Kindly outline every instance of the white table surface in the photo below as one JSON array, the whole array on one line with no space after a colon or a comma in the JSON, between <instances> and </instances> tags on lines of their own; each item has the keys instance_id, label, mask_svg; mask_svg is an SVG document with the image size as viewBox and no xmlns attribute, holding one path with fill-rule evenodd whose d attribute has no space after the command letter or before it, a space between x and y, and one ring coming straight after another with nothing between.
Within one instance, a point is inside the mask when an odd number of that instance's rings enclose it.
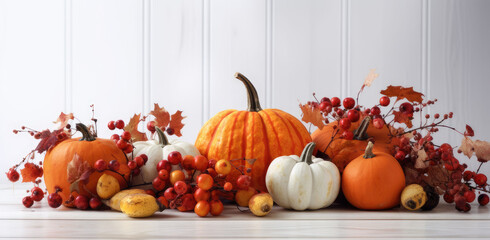
<instances>
[{"instance_id":1,"label":"white table surface","mask_svg":"<svg viewBox=\"0 0 490 240\"><path fill-rule=\"evenodd\" d=\"M29 184L0 184L0 238L73 239L92 239L96 238L111 239L179 239L198 238L202 239L279 238L371 238L490 238L490 207L481 207L476 203L472 203L472 210L468 213L457 212L452 205L441 204L431 212L412 212L399 208L386 211L362 211L337 205L323 210L302 212L285 210L275 206L270 215L263 217L255 217L249 212L240 212L234 205L226 205L223 214L217 217L200 218L192 212L183 213L176 210L166 210L149 218L133 219L119 212L109 211L84 211L62 207L55 209L50 208L45 200L28 209L22 205L21 200L26 194L25 190Z\"/></svg>"}]
</instances>

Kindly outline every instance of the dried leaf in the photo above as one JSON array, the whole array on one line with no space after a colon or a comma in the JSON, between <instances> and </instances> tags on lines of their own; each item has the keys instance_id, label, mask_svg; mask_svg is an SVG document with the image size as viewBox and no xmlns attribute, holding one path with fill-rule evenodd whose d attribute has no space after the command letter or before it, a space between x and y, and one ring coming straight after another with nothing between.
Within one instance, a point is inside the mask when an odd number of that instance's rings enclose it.
<instances>
[{"instance_id":1,"label":"dried leaf","mask_svg":"<svg viewBox=\"0 0 490 240\"><path fill-rule=\"evenodd\" d=\"M54 122L55 124L59 122L60 123L60 127L59 125L58 129L62 129L66 127L68 123L69 120L73 120L74 118L74 117L73 113L66 114L62 112L61 113L56 121Z\"/></svg>"},{"instance_id":2,"label":"dried leaf","mask_svg":"<svg viewBox=\"0 0 490 240\"><path fill-rule=\"evenodd\" d=\"M68 163L67 168L67 179L69 183L72 183L76 181L84 180L86 179L82 179L83 174L84 175L88 173L85 172L93 171L93 170L90 166L90 165L87 161L83 161L78 154L74 154L73 159ZM87 176L84 177L88 178Z\"/></svg>"},{"instance_id":3,"label":"dried leaf","mask_svg":"<svg viewBox=\"0 0 490 240\"><path fill-rule=\"evenodd\" d=\"M473 142L470 138L466 137L464 137L462 141L461 145L458 150L459 150L465 155L469 158L471 158L474 152L474 149Z\"/></svg>"},{"instance_id":4,"label":"dried leaf","mask_svg":"<svg viewBox=\"0 0 490 240\"><path fill-rule=\"evenodd\" d=\"M140 122L140 118L141 114L134 114L134 115L130 120L128 124L124 127L124 130L129 132L131 135L133 141L144 141L148 140L146 134L141 132L138 130L138 126Z\"/></svg>"},{"instance_id":5,"label":"dried leaf","mask_svg":"<svg viewBox=\"0 0 490 240\"><path fill-rule=\"evenodd\" d=\"M182 136L181 131L184 125L182 122L182 121L185 117L182 116L182 111L179 110L171 116L171 120L169 126L169 128L173 129L176 136L180 137Z\"/></svg>"},{"instance_id":6,"label":"dried leaf","mask_svg":"<svg viewBox=\"0 0 490 240\"><path fill-rule=\"evenodd\" d=\"M321 130L325 126L324 122L324 118L320 110L317 108L312 107L311 105L305 104L303 105L301 104L299 105L303 114L302 121L306 122L307 123L311 123L315 126L319 128Z\"/></svg>"},{"instance_id":7,"label":"dried leaf","mask_svg":"<svg viewBox=\"0 0 490 240\"><path fill-rule=\"evenodd\" d=\"M20 170L22 177L22 182L31 182L35 183L35 182L38 177L42 177L43 173L43 169L39 166L29 162L25 164L23 169Z\"/></svg>"},{"instance_id":8,"label":"dried leaf","mask_svg":"<svg viewBox=\"0 0 490 240\"><path fill-rule=\"evenodd\" d=\"M161 107L161 109L157 103L155 103L154 106L154 110L149 113L155 117L155 126L156 126L162 129L165 129L170 122L170 114L166 111L164 107Z\"/></svg>"},{"instance_id":9,"label":"dried leaf","mask_svg":"<svg viewBox=\"0 0 490 240\"><path fill-rule=\"evenodd\" d=\"M413 87L406 88L399 86L393 86L391 85L387 87L387 89L381 91L380 93L386 96L391 97L397 97L397 101L405 98L406 99L410 102L416 102L420 103L424 100L422 98L423 94L415 91L414 92Z\"/></svg>"},{"instance_id":10,"label":"dried leaf","mask_svg":"<svg viewBox=\"0 0 490 240\"><path fill-rule=\"evenodd\" d=\"M55 145L60 142L67 139L68 135L65 136L59 133L63 133L63 129L59 129L52 132L49 129L42 131L40 136L41 140L37 146L35 150L36 151L38 151L38 153L43 153L43 152L48 150Z\"/></svg>"},{"instance_id":11,"label":"dried leaf","mask_svg":"<svg viewBox=\"0 0 490 240\"><path fill-rule=\"evenodd\" d=\"M470 137L474 136L474 132L472 128L468 125L466 125L466 130L464 134L464 136L468 136Z\"/></svg>"},{"instance_id":12,"label":"dried leaf","mask_svg":"<svg viewBox=\"0 0 490 240\"><path fill-rule=\"evenodd\" d=\"M483 160L487 161L490 160L490 142L478 140L476 140L475 142L474 140L473 146L475 154L480 161Z\"/></svg>"},{"instance_id":13,"label":"dried leaf","mask_svg":"<svg viewBox=\"0 0 490 240\"><path fill-rule=\"evenodd\" d=\"M446 188L446 181L447 183L449 178L450 180L450 175L449 171L442 167L442 165L435 165L428 167L427 175L423 175L423 180L430 185L436 188L437 187L444 189Z\"/></svg>"},{"instance_id":14,"label":"dried leaf","mask_svg":"<svg viewBox=\"0 0 490 240\"><path fill-rule=\"evenodd\" d=\"M429 161L427 161L428 157L424 149L422 149L417 151L417 158L415 162L414 167L418 169L424 169L428 167L429 165Z\"/></svg>"},{"instance_id":15,"label":"dried leaf","mask_svg":"<svg viewBox=\"0 0 490 240\"><path fill-rule=\"evenodd\" d=\"M397 111L393 111L394 117L394 121L399 123L403 123L407 125L408 128L412 128L413 124L412 123L412 119L413 119L411 115Z\"/></svg>"},{"instance_id":16,"label":"dried leaf","mask_svg":"<svg viewBox=\"0 0 490 240\"><path fill-rule=\"evenodd\" d=\"M363 86L369 86L367 87L371 86L372 82L380 75L376 73L375 74L376 69L371 69L368 75L366 76Z\"/></svg>"},{"instance_id":17,"label":"dried leaf","mask_svg":"<svg viewBox=\"0 0 490 240\"><path fill-rule=\"evenodd\" d=\"M404 170L406 182L407 185L412 184L420 184L422 179L421 178L421 173L417 170L410 166L406 166L405 164L404 169Z\"/></svg>"}]
</instances>

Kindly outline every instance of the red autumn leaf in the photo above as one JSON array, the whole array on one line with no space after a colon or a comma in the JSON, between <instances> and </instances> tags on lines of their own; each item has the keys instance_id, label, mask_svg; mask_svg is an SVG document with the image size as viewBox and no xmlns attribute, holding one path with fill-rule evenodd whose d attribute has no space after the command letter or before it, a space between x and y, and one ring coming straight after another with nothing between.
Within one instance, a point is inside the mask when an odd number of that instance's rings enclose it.
<instances>
[{"instance_id":1,"label":"red autumn leaf","mask_svg":"<svg viewBox=\"0 0 490 240\"><path fill-rule=\"evenodd\" d=\"M314 108L314 107L308 104L304 104L304 105L301 104L299 105L303 114L302 121L306 122L307 123L311 123L315 126L319 128L321 130L325 126L324 122L324 118L321 112L318 108Z\"/></svg>"},{"instance_id":2,"label":"red autumn leaf","mask_svg":"<svg viewBox=\"0 0 490 240\"><path fill-rule=\"evenodd\" d=\"M144 141L148 140L146 134L138 130L138 126L140 122L140 118L141 114L135 114L130 120L128 124L124 127L124 130L129 132L131 135L133 141Z\"/></svg>"},{"instance_id":3,"label":"red autumn leaf","mask_svg":"<svg viewBox=\"0 0 490 240\"><path fill-rule=\"evenodd\" d=\"M466 125L466 130L464 134L464 136L468 136L470 137L474 136L474 132L472 128L468 125Z\"/></svg>"},{"instance_id":4,"label":"red autumn leaf","mask_svg":"<svg viewBox=\"0 0 490 240\"><path fill-rule=\"evenodd\" d=\"M180 137L182 136L181 132L180 132L184 125L182 122L182 121L185 117L182 116L182 111L179 110L171 116L171 120L169 126L169 128L173 129L176 136Z\"/></svg>"},{"instance_id":5,"label":"red autumn leaf","mask_svg":"<svg viewBox=\"0 0 490 240\"><path fill-rule=\"evenodd\" d=\"M74 118L74 117L73 113L66 114L62 112L61 113L56 121L54 122L55 124L59 122L60 123L60 127L59 125L58 129L62 129L66 127L68 123L69 120L73 120Z\"/></svg>"},{"instance_id":6,"label":"red autumn leaf","mask_svg":"<svg viewBox=\"0 0 490 240\"><path fill-rule=\"evenodd\" d=\"M413 118L408 114L397 111L393 111L394 117L394 121L399 123L403 123L407 125L408 128L412 128L412 120Z\"/></svg>"},{"instance_id":7,"label":"red autumn leaf","mask_svg":"<svg viewBox=\"0 0 490 240\"><path fill-rule=\"evenodd\" d=\"M155 126L161 128L161 129L165 129L170 122L170 114L166 111L164 107L161 107L161 109L157 103L155 103L154 106L154 110L152 110L149 114L153 115L155 118Z\"/></svg>"},{"instance_id":8,"label":"red autumn leaf","mask_svg":"<svg viewBox=\"0 0 490 240\"><path fill-rule=\"evenodd\" d=\"M63 129L59 129L52 132L48 129L41 132L41 137L40 135L41 140L37 146L35 150L36 151L38 151L38 153L43 153L43 152L48 150L55 145L60 142L67 139L68 135L61 134L63 131Z\"/></svg>"},{"instance_id":9,"label":"red autumn leaf","mask_svg":"<svg viewBox=\"0 0 490 240\"><path fill-rule=\"evenodd\" d=\"M31 182L35 183L35 182L38 177L42 177L43 173L43 169L39 166L29 162L25 164L23 169L19 170L21 171L22 179L23 179L22 182Z\"/></svg>"},{"instance_id":10,"label":"red autumn leaf","mask_svg":"<svg viewBox=\"0 0 490 240\"><path fill-rule=\"evenodd\" d=\"M391 85L387 87L387 89L381 91L380 93L386 96L391 97L397 97L397 101L405 98L406 99L410 102L416 102L420 103L424 100L422 98L423 94L415 91L414 92L413 87L406 88L399 86L393 86Z\"/></svg>"},{"instance_id":11,"label":"red autumn leaf","mask_svg":"<svg viewBox=\"0 0 490 240\"><path fill-rule=\"evenodd\" d=\"M69 183L72 183L76 181L85 180L80 178L87 172L93 171L90 165L87 161L83 161L78 154L74 154L72 160L68 163L67 168L67 179ZM85 178L89 178L86 175Z\"/></svg>"}]
</instances>

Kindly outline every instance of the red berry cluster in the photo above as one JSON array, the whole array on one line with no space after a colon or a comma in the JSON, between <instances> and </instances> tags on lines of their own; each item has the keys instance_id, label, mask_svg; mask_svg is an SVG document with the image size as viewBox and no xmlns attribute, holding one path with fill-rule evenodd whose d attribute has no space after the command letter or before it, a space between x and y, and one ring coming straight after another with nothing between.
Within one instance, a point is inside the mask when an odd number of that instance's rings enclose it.
<instances>
[{"instance_id":1,"label":"red berry cluster","mask_svg":"<svg viewBox=\"0 0 490 240\"><path fill-rule=\"evenodd\" d=\"M130 170L132 175L135 176L139 175L141 171L141 167L142 167L147 163L148 159L148 158L146 154L141 154L133 158L133 160L128 161L128 163L127 164Z\"/></svg>"},{"instance_id":2,"label":"red berry cluster","mask_svg":"<svg viewBox=\"0 0 490 240\"><path fill-rule=\"evenodd\" d=\"M132 152L134 148L132 144L131 137L131 133L127 131L123 131L120 135L118 134L113 134L110 139L114 141L119 149L126 153L130 153ZM108 124L108 128L111 130L120 129L122 130L125 126L125 124L123 120L119 120L115 121L110 121Z\"/></svg>"},{"instance_id":3,"label":"red berry cluster","mask_svg":"<svg viewBox=\"0 0 490 240\"><path fill-rule=\"evenodd\" d=\"M160 202L167 207L181 211L193 211L198 215L202 217L207 216L209 213L214 216L220 215L223 210L223 199L235 200L238 202L248 202L251 196L255 194L256 190L250 186L251 182L250 176L244 174L228 160L209 160L202 155L194 156L188 155L183 157L179 152L175 151L169 154L167 160L162 160L157 164L156 168L158 175L152 182L153 189L146 192L157 197ZM237 172L239 172L238 176L231 181L228 177ZM176 169L172 171L172 166L178 166Z\"/></svg>"},{"instance_id":4,"label":"red berry cluster","mask_svg":"<svg viewBox=\"0 0 490 240\"><path fill-rule=\"evenodd\" d=\"M101 200L97 197L88 197L83 195L79 195L73 199L71 199L71 201L76 208L82 210L86 210L90 208L90 209L97 210L102 209L102 207L103 205Z\"/></svg>"}]
</instances>

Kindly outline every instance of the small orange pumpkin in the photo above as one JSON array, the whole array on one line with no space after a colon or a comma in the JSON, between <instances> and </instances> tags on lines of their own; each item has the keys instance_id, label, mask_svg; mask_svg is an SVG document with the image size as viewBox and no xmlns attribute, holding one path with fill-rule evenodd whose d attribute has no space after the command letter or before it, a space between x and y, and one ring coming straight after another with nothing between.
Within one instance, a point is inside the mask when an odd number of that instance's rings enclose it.
<instances>
[{"instance_id":1,"label":"small orange pumpkin","mask_svg":"<svg viewBox=\"0 0 490 240\"><path fill-rule=\"evenodd\" d=\"M250 174L252 179L251 184L253 187L262 191L267 191L265 184L265 177L268 167L272 160L279 156L290 155L300 155L303 149L311 140L309 133L301 122L290 114L277 109L262 109L259 102L256 90L250 81L240 73L236 73L235 77L243 82L247 89L248 97L248 111L230 110L226 110L219 113L209 120L202 128L199 133L195 144L201 154L205 156L209 159L225 159L229 160L242 158L251 159L256 159ZM251 168L250 164L246 160L232 161L235 166L244 166Z\"/></svg>"},{"instance_id":2,"label":"small orange pumpkin","mask_svg":"<svg viewBox=\"0 0 490 240\"><path fill-rule=\"evenodd\" d=\"M348 140L341 138L342 132L345 130L333 127L338 125L337 121L329 123L321 130L316 130L312 135L312 140L317 144L318 152L323 152L328 155L331 160L338 168L341 173L349 162L356 158L363 153L367 146L368 142L367 143L368 138L372 138L377 143L374 147L374 151L379 151L391 154L393 153L394 145L391 140L388 127L386 125L380 129L375 128L371 121L371 117L367 116L363 120L351 124L350 131L354 131L354 140ZM332 137L336 131L339 131L333 140Z\"/></svg>"},{"instance_id":3,"label":"small orange pumpkin","mask_svg":"<svg viewBox=\"0 0 490 240\"><path fill-rule=\"evenodd\" d=\"M78 123L75 128L82 133L82 138L74 138L63 141L54 147L47 151L43 164L44 170L44 180L49 193L55 192L55 188L59 187L62 191L59 193L64 202L69 199L70 193L70 183L68 182L67 167L72 160L75 154L78 154L82 161L87 161L92 168L97 160L102 159L108 163L112 160L116 160L120 163L120 167L118 171L121 175L111 171L103 172L118 178L121 188L127 187L127 183L130 171L127 165L126 155L120 150L112 140L99 138L95 138L89 131L85 125ZM87 184L83 186L83 183L79 183L80 193L74 193L74 197L79 194L91 197L91 193L96 194L96 188L97 182L102 173L95 171L90 176Z\"/></svg>"},{"instance_id":4,"label":"small orange pumpkin","mask_svg":"<svg viewBox=\"0 0 490 240\"><path fill-rule=\"evenodd\" d=\"M364 155L359 156L348 164L343 173L342 178L342 189L345 196L349 203L360 209L369 210L377 210L393 208L400 203L400 197L405 185L405 176L402 168L396 159L389 154L382 152L373 152L373 143L370 141L367 145Z\"/></svg>"}]
</instances>

